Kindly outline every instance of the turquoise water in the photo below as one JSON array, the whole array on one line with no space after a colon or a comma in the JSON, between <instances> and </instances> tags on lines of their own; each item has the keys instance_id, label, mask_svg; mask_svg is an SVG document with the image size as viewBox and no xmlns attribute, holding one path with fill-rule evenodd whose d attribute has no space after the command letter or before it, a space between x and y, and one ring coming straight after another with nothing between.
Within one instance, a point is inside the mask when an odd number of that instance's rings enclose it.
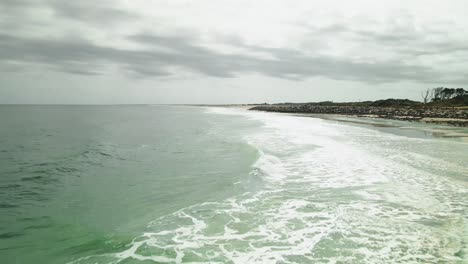
<instances>
[{"instance_id":1,"label":"turquoise water","mask_svg":"<svg viewBox=\"0 0 468 264\"><path fill-rule=\"evenodd\" d=\"M423 125L419 127L386 126L364 123L248 111L239 109L162 106L0 106L0 263L449 263L466 263L468 234L468 145L463 137L439 137L429 132L446 128Z\"/></svg>"}]
</instances>

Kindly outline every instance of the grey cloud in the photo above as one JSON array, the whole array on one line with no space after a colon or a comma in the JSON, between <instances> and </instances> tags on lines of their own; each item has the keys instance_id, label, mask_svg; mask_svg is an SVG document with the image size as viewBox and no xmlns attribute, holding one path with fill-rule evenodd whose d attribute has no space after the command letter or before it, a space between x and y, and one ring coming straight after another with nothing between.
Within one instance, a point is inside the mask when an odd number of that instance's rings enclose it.
<instances>
[{"instance_id":1,"label":"grey cloud","mask_svg":"<svg viewBox=\"0 0 468 264\"><path fill-rule=\"evenodd\" d=\"M108 1L70 1L54 0L48 2L49 7L54 11L56 15L67 19L71 19L87 23L93 22L103 24L122 22L138 18L137 15L113 5L116 3Z\"/></svg>"},{"instance_id":2,"label":"grey cloud","mask_svg":"<svg viewBox=\"0 0 468 264\"><path fill-rule=\"evenodd\" d=\"M458 36L450 35L449 30L440 30L451 26L446 24L436 24L429 26L415 27L410 16L405 24L388 23L379 25L380 30L372 30L366 27L361 27L357 24L337 23L322 27L312 26L305 26L310 31L307 42L332 41L338 41L344 43L350 43L362 48L364 52L371 51L375 54L384 54L390 60L384 61L379 61L378 55L375 59L377 68L393 65L395 71L399 72L395 77L402 75L403 80L414 80L424 82L445 82L457 84L465 84L468 80L468 76L461 67L468 57L468 36L466 31L458 31ZM439 58L444 58L443 64ZM407 66L411 64L421 66ZM358 49L356 54L360 54Z\"/></svg>"},{"instance_id":3,"label":"grey cloud","mask_svg":"<svg viewBox=\"0 0 468 264\"><path fill-rule=\"evenodd\" d=\"M88 75L103 74L102 70L106 65L115 64L128 69L135 69L135 72L141 72L140 65L144 65L148 68L147 72L150 72L149 68L160 68L162 64L151 59L155 54L144 52L125 50L95 45L90 42L67 40L29 39L16 37L7 35L0 35L0 60L6 62L15 62L46 65L65 72Z\"/></svg>"},{"instance_id":4,"label":"grey cloud","mask_svg":"<svg viewBox=\"0 0 468 264\"><path fill-rule=\"evenodd\" d=\"M342 80L356 80L366 82L389 82L405 80L412 80L424 82L427 81L436 75L431 69L420 66L411 66L396 62L367 63L363 62L355 62L345 59L326 56L311 57L307 57L303 54L299 54L295 56L285 56L283 51L279 51L275 56L281 60L278 63L266 65L266 73L272 76L297 76L300 78L305 78L311 76L321 76L333 79Z\"/></svg>"},{"instance_id":5,"label":"grey cloud","mask_svg":"<svg viewBox=\"0 0 468 264\"><path fill-rule=\"evenodd\" d=\"M328 26L308 28L311 37L318 40L326 40L331 35L344 35L343 42L347 40L360 44L365 48L367 42L395 53L390 60L356 61L348 57L337 57L321 55L317 52L308 55L303 51L285 48L271 48L247 45L238 37L225 37L223 43L249 51L268 54L272 59L264 59L247 55L221 53L211 49L197 45L197 37L186 33L178 36L163 36L152 34L143 34L128 36L127 40L143 45L145 49L136 50L102 46L84 40L20 37L10 33L0 35L0 66L4 69L14 70L27 69L28 65L40 65L60 71L84 75L97 75L106 74L108 66L116 66L131 76L151 78L171 75L172 68L180 68L209 76L224 78L233 77L243 73L254 73L281 78L299 80L317 76L341 80L354 80L379 83L405 80L423 82L430 82L442 80L457 82L466 81L467 77L441 71L429 66L408 64L412 57L443 54L450 60L455 61L468 56L468 47L464 44L444 37L444 32L419 32L410 26L406 27L396 26L378 32L351 27L344 23L336 23ZM11 32L14 27L19 24L18 17L29 19L24 13L31 8L43 8L52 10L58 23L64 19L86 23L92 28L102 29L122 21L132 21L138 17L108 1L15 0L2 0L0 4L0 10L6 14L0 21L0 28L5 32ZM33 21L23 20L24 25ZM19 66L11 67L12 63ZM451 55L456 52L456 57Z\"/></svg>"},{"instance_id":6,"label":"grey cloud","mask_svg":"<svg viewBox=\"0 0 468 264\"><path fill-rule=\"evenodd\" d=\"M31 5L32 4L38 3L38 1L30 0L2 0L0 3L0 7L6 9L8 8L9 9L17 8Z\"/></svg>"},{"instance_id":7,"label":"grey cloud","mask_svg":"<svg viewBox=\"0 0 468 264\"><path fill-rule=\"evenodd\" d=\"M109 26L119 22L126 22L130 20L138 19L138 15L135 14L115 5L115 2L106 0L94 1L85 0L77 1L49 0L2 0L0 3L0 11L3 11L4 15L3 23L14 24L24 23L25 22L20 20L31 20L30 14L33 13L39 9L47 10L51 10L55 16L59 18L77 21L82 23L104 25Z\"/></svg>"},{"instance_id":8,"label":"grey cloud","mask_svg":"<svg viewBox=\"0 0 468 264\"><path fill-rule=\"evenodd\" d=\"M356 80L368 82L390 82L404 80L411 80L425 82L438 78L439 74L426 67L420 66L412 66L394 61L376 63L354 62L346 59L327 56L320 56L310 57L297 50L268 48L244 45L241 47L254 51L261 51L269 54L276 59L271 60L242 55L224 54L196 45L194 39L181 37L172 37L144 34L129 36L129 40L145 45L146 49L138 50L120 49L95 45L90 42L65 40L33 39L21 38L4 34L0 36L0 61L5 63L10 62L41 64L65 72L88 75L105 74L106 66L117 65L123 70L142 77L149 78L170 75L169 68L174 67L186 69L209 76L218 77L232 77L242 73L257 73L269 76L288 79L302 79L315 76L319 76L342 80Z\"/></svg>"},{"instance_id":9,"label":"grey cloud","mask_svg":"<svg viewBox=\"0 0 468 264\"><path fill-rule=\"evenodd\" d=\"M382 32L378 32L367 30L359 30L351 31L355 34L364 39L376 42L377 43L396 44L407 43L413 41L417 41L421 39L415 32L406 30L398 29L394 29L396 30Z\"/></svg>"},{"instance_id":10,"label":"grey cloud","mask_svg":"<svg viewBox=\"0 0 468 264\"><path fill-rule=\"evenodd\" d=\"M468 45L466 45L466 41L454 40L448 36L448 32L429 28L425 28L415 29L413 25L409 24L406 26L389 24L384 26L387 29L378 31L353 27L345 24L336 23L327 26L319 27L315 27L307 26L306 28L310 31L309 35L319 37L334 35L336 36L343 35L343 39L362 44L371 43L377 46L391 50L397 51L403 54L420 55L424 55L459 52L468 52ZM459 35L464 35L461 31ZM465 38L468 38L465 34Z\"/></svg>"},{"instance_id":11,"label":"grey cloud","mask_svg":"<svg viewBox=\"0 0 468 264\"><path fill-rule=\"evenodd\" d=\"M11 0L2 0L0 3L0 13L2 14L0 17L0 30L9 31L17 30L25 26L23 25L30 21L30 19L27 15L27 11L29 10L31 6L35 6L36 2L29 0L17 0L19 1Z\"/></svg>"},{"instance_id":12,"label":"grey cloud","mask_svg":"<svg viewBox=\"0 0 468 264\"><path fill-rule=\"evenodd\" d=\"M205 49L189 44L183 44L183 39L170 37L152 37L158 47L164 47L168 52L157 50L131 50L100 46L84 41L37 39L28 39L2 34L0 38L0 61L7 62L16 62L47 65L63 71L86 74L88 72L94 73L109 65L116 65L125 70L151 77L168 74L166 68L172 66L177 66L186 68L212 76L225 77L231 76L229 63L226 59L216 60L217 54Z\"/></svg>"}]
</instances>

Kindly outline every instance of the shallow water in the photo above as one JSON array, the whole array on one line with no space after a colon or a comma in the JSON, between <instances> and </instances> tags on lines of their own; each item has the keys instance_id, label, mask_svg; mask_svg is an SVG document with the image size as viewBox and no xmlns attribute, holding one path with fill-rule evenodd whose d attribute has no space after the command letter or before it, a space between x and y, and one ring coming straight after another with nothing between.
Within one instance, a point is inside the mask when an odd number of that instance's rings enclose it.
<instances>
[{"instance_id":1,"label":"shallow water","mask_svg":"<svg viewBox=\"0 0 468 264\"><path fill-rule=\"evenodd\" d=\"M420 136L418 130L360 124L315 118L234 109L154 106L76 107L11 107L0 107L0 119L5 126L1 128L1 200L0 259L7 263L444 263L463 263L467 261L468 220L468 144L458 138L440 138L429 135Z\"/></svg>"}]
</instances>

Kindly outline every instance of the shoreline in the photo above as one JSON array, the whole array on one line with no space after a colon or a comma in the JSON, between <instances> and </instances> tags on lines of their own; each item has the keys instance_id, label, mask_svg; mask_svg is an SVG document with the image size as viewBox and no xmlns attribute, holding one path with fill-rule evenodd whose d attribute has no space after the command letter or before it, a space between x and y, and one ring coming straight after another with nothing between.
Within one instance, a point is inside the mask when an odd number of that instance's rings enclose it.
<instances>
[{"instance_id":1,"label":"shoreline","mask_svg":"<svg viewBox=\"0 0 468 264\"><path fill-rule=\"evenodd\" d=\"M385 107L363 106L328 106L313 104L275 104L273 105L258 105L248 108L248 110L299 114L325 114L351 116L387 119L405 121L415 121L427 123L448 125L462 127L468 127L468 109L451 108L419 107L421 108L401 107Z\"/></svg>"}]
</instances>

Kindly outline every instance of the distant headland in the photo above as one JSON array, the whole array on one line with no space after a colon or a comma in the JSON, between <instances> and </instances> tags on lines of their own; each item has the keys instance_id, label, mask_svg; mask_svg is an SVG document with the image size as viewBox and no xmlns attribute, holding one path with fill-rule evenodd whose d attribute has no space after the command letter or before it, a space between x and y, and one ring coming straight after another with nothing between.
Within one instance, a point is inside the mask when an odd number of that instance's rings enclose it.
<instances>
[{"instance_id":1,"label":"distant headland","mask_svg":"<svg viewBox=\"0 0 468 264\"><path fill-rule=\"evenodd\" d=\"M373 101L355 102L342 102L338 103L330 101L320 102L264 104L254 106L248 109L252 110L273 112L292 113L327 114L348 115L414 121L421 121L431 123L437 123L468 127L468 92L462 88L454 88L439 87L430 89L421 93L422 102L414 101L406 99L389 99Z\"/></svg>"}]
</instances>

